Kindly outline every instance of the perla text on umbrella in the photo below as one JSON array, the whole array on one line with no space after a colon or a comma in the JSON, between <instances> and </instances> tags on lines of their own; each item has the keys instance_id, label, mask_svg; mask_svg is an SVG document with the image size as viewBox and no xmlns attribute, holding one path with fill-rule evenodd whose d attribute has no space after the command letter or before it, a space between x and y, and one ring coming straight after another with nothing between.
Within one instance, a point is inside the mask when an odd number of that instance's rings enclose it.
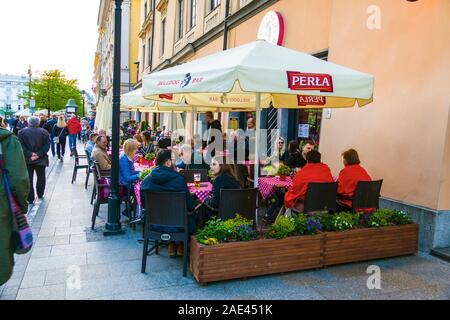
<instances>
[{"instance_id":1,"label":"perla text on umbrella","mask_svg":"<svg viewBox=\"0 0 450 320\"><path fill-rule=\"evenodd\" d=\"M298 72L292 71L287 71L288 83L288 87L292 90L318 90L321 92L333 92L333 85L332 76L327 74L305 73Z\"/></svg>"}]
</instances>

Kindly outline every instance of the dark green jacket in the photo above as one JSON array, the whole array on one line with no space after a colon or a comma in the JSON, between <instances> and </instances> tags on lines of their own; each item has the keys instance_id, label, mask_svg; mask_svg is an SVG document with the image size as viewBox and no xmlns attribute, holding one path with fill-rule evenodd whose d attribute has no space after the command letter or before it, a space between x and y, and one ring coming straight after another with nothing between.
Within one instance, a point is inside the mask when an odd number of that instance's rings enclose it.
<instances>
[{"instance_id":1,"label":"dark green jacket","mask_svg":"<svg viewBox=\"0 0 450 320\"><path fill-rule=\"evenodd\" d=\"M8 171L8 179L11 190L15 197L19 205L24 212L27 212L28 207L27 198L30 187L28 173L21 144L16 136L6 129L0 128L0 141L5 162L5 166ZM11 214L8 205L2 173L0 173L0 285L6 282L11 276L14 263L11 242L11 234L12 230L11 223Z\"/></svg>"}]
</instances>

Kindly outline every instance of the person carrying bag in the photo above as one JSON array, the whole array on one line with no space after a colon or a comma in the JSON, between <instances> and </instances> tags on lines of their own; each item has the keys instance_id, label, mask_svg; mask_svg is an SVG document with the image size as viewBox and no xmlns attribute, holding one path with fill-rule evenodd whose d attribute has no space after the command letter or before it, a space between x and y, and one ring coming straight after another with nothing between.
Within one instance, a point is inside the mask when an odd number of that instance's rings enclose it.
<instances>
[{"instance_id":1,"label":"person carrying bag","mask_svg":"<svg viewBox=\"0 0 450 320\"><path fill-rule=\"evenodd\" d=\"M53 138L53 143L58 144L60 144L60 137L64 130L60 130L60 132L58 136L54 137Z\"/></svg>"},{"instance_id":2,"label":"person carrying bag","mask_svg":"<svg viewBox=\"0 0 450 320\"><path fill-rule=\"evenodd\" d=\"M5 186L6 196L11 216L12 226L12 242L14 253L19 254L24 254L30 251L33 243L33 238L32 233L25 214L18 205L16 200L11 192L9 185L7 174L7 170L5 169L3 156L1 144L0 145L0 171L2 174L4 186Z\"/></svg>"},{"instance_id":3,"label":"person carrying bag","mask_svg":"<svg viewBox=\"0 0 450 320\"><path fill-rule=\"evenodd\" d=\"M19 254L28 252L31 248L32 238L29 227L24 214L28 207L27 198L30 188L30 184L23 151L18 138L6 129L0 128L0 145L1 149L0 162L0 263L0 285L4 284L12 275L14 263L14 252Z\"/></svg>"}]
</instances>

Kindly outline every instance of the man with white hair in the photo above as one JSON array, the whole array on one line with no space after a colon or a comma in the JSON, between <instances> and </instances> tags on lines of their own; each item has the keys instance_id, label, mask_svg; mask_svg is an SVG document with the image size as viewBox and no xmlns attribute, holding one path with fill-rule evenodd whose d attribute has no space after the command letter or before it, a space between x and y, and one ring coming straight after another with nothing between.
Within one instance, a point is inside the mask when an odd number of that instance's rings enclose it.
<instances>
[{"instance_id":1,"label":"man with white hair","mask_svg":"<svg viewBox=\"0 0 450 320\"><path fill-rule=\"evenodd\" d=\"M50 148L50 135L46 130L39 127L40 121L38 117L33 116L28 119L28 127L23 129L19 132L18 137L21 143L24 154L29 176L30 184L30 191L28 197L28 201L30 204L34 202L35 198L33 183L34 172L36 171L37 178L36 189L38 198L43 198L46 184L45 173L45 168L49 165L48 152Z\"/></svg>"}]
</instances>

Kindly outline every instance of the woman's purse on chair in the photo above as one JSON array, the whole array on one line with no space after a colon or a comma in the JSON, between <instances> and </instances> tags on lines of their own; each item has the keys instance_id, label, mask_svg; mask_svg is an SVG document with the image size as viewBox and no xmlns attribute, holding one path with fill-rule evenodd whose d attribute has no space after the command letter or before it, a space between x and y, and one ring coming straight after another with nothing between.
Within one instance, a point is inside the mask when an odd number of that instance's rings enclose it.
<instances>
[{"instance_id":1,"label":"woman's purse on chair","mask_svg":"<svg viewBox=\"0 0 450 320\"><path fill-rule=\"evenodd\" d=\"M6 195L12 218L12 244L14 253L19 254L24 254L30 251L32 247L33 241L33 237L32 232L27 220L25 213L21 209L13 195L10 189L7 177L7 171L5 168L1 144L0 145L0 171L2 174L5 187L5 191Z\"/></svg>"}]
</instances>

